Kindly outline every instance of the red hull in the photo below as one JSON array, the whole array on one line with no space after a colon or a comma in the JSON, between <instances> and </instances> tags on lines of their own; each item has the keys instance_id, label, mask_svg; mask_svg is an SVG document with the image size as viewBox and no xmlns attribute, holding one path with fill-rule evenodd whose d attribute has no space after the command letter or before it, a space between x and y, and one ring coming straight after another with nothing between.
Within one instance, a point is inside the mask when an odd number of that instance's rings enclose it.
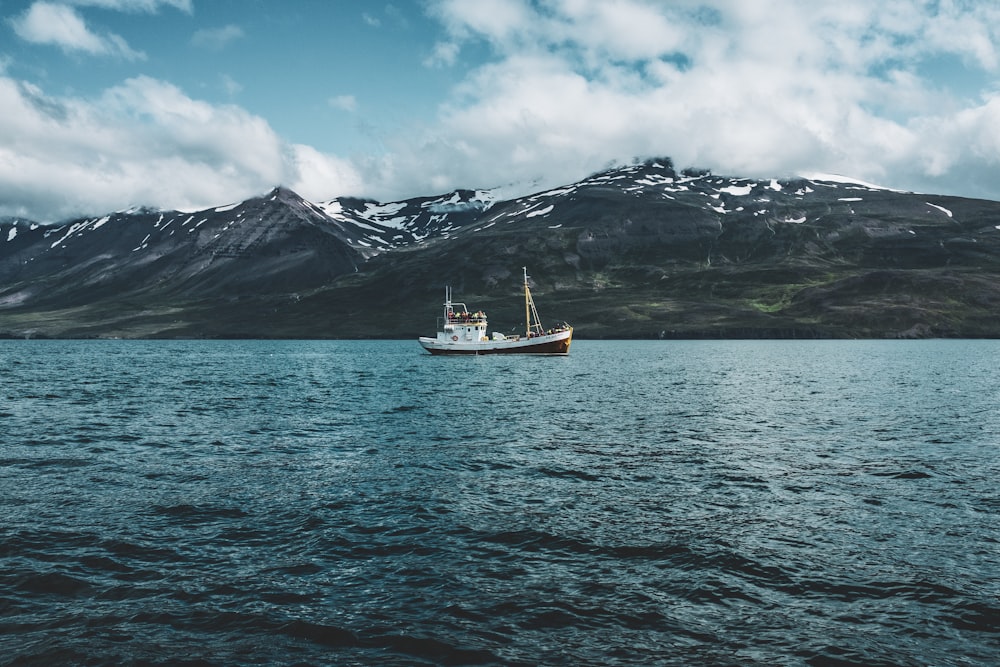
<instances>
[{"instance_id":1,"label":"red hull","mask_svg":"<svg viewBox=\"0 0 1000 667\"><path fill-rule=\"evenodd\" d=\"M443 349L425 348L433 355L473 355L496 354L568 354L571 341L570 337L559 340L550 341L537 344L515 347L502 347L494 348L484 347L480 349Z\"/></svg>"}]
</instances>

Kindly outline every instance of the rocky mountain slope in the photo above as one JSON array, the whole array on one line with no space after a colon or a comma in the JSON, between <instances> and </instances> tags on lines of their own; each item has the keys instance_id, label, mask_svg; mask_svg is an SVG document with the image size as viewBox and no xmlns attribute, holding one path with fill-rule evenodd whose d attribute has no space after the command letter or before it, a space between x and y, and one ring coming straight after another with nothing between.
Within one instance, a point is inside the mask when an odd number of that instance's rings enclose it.
<instances>
[{"instance_id":1,"label":"rocky mountain slope","mask_svg":"<svg viewBox=\"0 0 1000 667\"><path fill-rule=\"evenodd\" d=\"M832 176L755 180L676 170L666 158L614 169L560 188L505 201L490 191L464 191L388 204L345 198L314 204L283 188L244 202L192 213L138 209L48 227L24 221L0 221L0 336L217 337L411 337L432 330L445 285L452 285L456 297L488 312L494 329L509 331L519 326L521 266L528 266L541 316L573 323L579 337L842 337L997 336L1000 328L994 313L1000 299L1000 203L893 191Z\"/></svg>"}]
</instances>

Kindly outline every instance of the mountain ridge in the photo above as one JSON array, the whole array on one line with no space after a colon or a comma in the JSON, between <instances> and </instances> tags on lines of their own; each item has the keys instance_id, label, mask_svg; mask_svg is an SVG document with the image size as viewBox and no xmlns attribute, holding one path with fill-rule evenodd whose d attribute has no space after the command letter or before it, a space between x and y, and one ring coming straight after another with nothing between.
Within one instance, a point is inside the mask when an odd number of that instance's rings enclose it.
<instances>
[{"instance_id":1,"label":"mountain ridge","mask_svg":"<svg viewBox=\"0 0 1000 667\"><path fill-rule=\"evenodd\" d=\"M998 336L1000 329L991 314L1000 300L1000 202L902 192L832 175L784 179L717 176L703 170L676 171L668 158L659 158L598 172L578 182L506 200L487 190L465 190L389 203L346 197L311 203L283 186L244 201L192 213L135 209L48 226L22 221L0 221L0 335L74 337L410 337L430 330L445 284L491 313L491 323L515 323L521 266L528 266L543 313L575 324L579 337L847 337Z\"/></svg>"}]
</instances>

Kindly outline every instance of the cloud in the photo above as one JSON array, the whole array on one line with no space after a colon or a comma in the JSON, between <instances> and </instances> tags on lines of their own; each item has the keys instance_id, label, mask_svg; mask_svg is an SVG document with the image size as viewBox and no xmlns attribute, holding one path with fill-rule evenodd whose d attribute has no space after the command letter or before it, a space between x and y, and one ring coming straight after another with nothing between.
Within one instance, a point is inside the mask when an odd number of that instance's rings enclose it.
<instances>
[{"instance_id":1,"label":"cloud","mask_svg":"<svg viewBox=\"0 0 1000 667\"><path fill-rule=\"evenodd\" d=\"M192 37L191 42L195 47L209 48L220 50L233 41L241 38L245 35L243 29L236 25L230 24L223 27L197 30Z\"/></svg>"},{"instance_id":2,"label":"cloud","mask_svg":"<svg viewBox=\"0 0 1000 667\"><path fill-rule=\"evenodd\" d=\"M390 3L385 6L384 10L386 17L390 19L398 28L407 29L410 27L410 22L405 13L396 6Z\"/></svg>"},{"instance_id":3,"label":"cloud","mask_svg":"<svg viewBox=\"0 0 1000 667\"><path fill-rule=\"evenodd\" d=\"M222 87L226 94L232 97L242 92L244 86L227 74L222 74L220 78Z\"/></svg>"},{"instance_id":4,"label":"cloud","mask_svg":"<svg viewBox=\"0 0 1000 667\"><path fill-rule=\"evenodd\" d=\"M423 64L428 67L449 67L455 64L460 51L460 45L454 42L438 42L434 47L430 56L425 59Z\"/></svg>"},{"instance_id":5,"label":"cloud","mask_svg":"<svg viewBox=\"0 0 1000 667\"><path fill-rule=\"evenodd\" d=\"M92 55L103 55L120 57L129 60L144 60L146 55L141 52L131 49L123 38L113 33L99 35L89 29L85 22L73 8L66 5L40 1L33 4L19 16L8 21L16 34L26 41L38 44L48 44L58 46L68 53L73 52L81 52Z\"/></svg>"},{"instance_id":6,"label":"cloud","mask_svg":"<svg viewBox=\"0 0 1000 667\"><path fill-rule=\"evenodd\" d=\"M87 6L134 13L138 12L153 13L157 12L160 6L169 6L189 14L193 12L192 0L64 0L66 4L81 6Z\"/></svg>"},{"instance_id":7,"label":"cloud","mask_svg":"<svg viewBox=\"0 0 1000 667\"><path fill-rule=\"evenodd\" d=\"M299 188L319 199L360 187L360 180L347 162L312 149L284 142L263 119L233 105L213 105L190 97L174 85L147 77L132 78L92 99L50 97L36 86L5 77L0 77L0 158L0 215L26 215L44 222L74 215L95 214L139 204L195 210L258 194L280 183Z\"/></svg>"},{"instance_id":8,"label":"cloud","mask_svg":"<svg viewBox=\"0 0 1000 667\"><path fill-rule=\"evenodd\" d=\"M381 161L384 181L414 188L475 186L542 177L553 184L578 178L613 161L651 155L669 155L680 165L706 166L721 173L784 177L808 171L835 171L904 188L927 187L984 195L989 179L1000 175L1000 152L984 148L1000 146L999 104L987 89L973 98L958 92L958 81L932 77L923 66L937 58L954 58L953 78L980 76L995 82L1000 64L1000 7L992 3L926 3L915 0L892 0L874 5L863 0L848 0L830 5L782 0L735 3L724 0L560 0L542 4L521 0L435 0L429 10L446 32L426 66L454 64L467 47L472 54L486 44L493 56L470 72L440 109L437 122L410 141L392 143L391 154ZM1000 199L1000 185L988 189ZM968 178L970 168L983 177Z\"/></svg>"},{"instance_id":9,"label":"cloud","mask_svg":"<svg viewBox=\"0 0 1000 667\"><path fill-rule=\"evenodd\" d=\"M706 167L723 174L781 178L809 172L839 173L897 188L1000 199L1000 6L989 3L845 0L832 4L777 0L736 3L723 0L553 0L543 3L526 0L433 0L427 10L442 28L427 67L461 65L446 73L458 81L432 114L414 114L396 128L370 127L377 113L354 116L359 126L368 127L377 148L367 155L346 158L282 140L265 120L236 105L209 105L165 81L139 76L89 98L51 96L39 87L11 78L0 60L0 214L31 212L44 221L75 213L98 213L139 203L174 208L202 208L263 192L279 182L319 200L341 195L371 196L386 201L468 187L516 184L535 189L571 182L609 165L639 157L670 156L678 166ZM50 30L49 42L80 52L103 52L114 42L91 31L70 6L39 1L12 23L17 31ZM131 0L81 0L123 11L190 10L190 3ZM329 97L327 105L355 113L359 103L352 94ZM47 10L64 19L39 27L28 22L33 12ZM233 94L239 85L224 77Z\"/></svg>"},{"instance_id":10,"label":"cloud","mask_svg":"<svg viewBox=\"0 0 1000 667\"><path fill-rule=\"evenodd\" d=\"M330 105L334 108L349 112L353 112L357 110L358 104L354 95L340 95L330 98L328 101Z\"/></svg>"},{"instance_id":11,"label":"cloud","mask_svg":"<svg viewBox=\"0 0 1000 667\"><path fill-rule=\"evenodd\" d=\"M407 29L411 26L406 16L399 8L392 4L386 4L383 10L385 18L389 20L390 24L403 29ZM368 12L362 12L362 20L369 26L375 28L381 28L383 25L383 19Z\"/></svg>"},{"instance_id":12,"label":"cloud","mask_svg":"<svg viewBox=\"0 0 1000 667\"><path fill-rule=\"evenodd\" d=\"M520 49L536 43L536 39L542 39L537 22L545 19L531 8L526 0L482 0L472 3L461 0L439 0L430 4L430 13L442 21L446 29L458 39L475 37L484 39L507 50L513 47Z\"/></svg>"},{"instance_id":13,"label":"cloud","mask_svg":"<svg viewBox=\"0 0 1000 667\"><path fill-rule=\"evenodd\" d=\"M333 194L361 193L365 186L356 167L348 160L325 154L307 145L295 144L289 147L286 157L289 169L293 175L289 181L289 187L307 199L314 201L320 201L332 198Z\"/></svg>"}]
</instances>

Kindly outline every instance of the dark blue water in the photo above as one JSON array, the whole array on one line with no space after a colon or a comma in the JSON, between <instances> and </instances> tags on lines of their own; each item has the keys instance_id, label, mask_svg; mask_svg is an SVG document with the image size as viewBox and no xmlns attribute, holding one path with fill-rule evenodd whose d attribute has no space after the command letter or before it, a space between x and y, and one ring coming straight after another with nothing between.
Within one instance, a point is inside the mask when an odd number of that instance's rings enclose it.
<instances>
[{"instance_id":1,"label":"dark blue water","mask_svg":"<svg viewBox=\"0 0 1000 667\"><path fill-rule=\"evenodd\" d=\"M1000 663L1000 341L839 342L576 342L570 357L430 358L413 342L266 342L4 341L0 350L0 664L493 664L984 665Z\"/></svg>"}]
</instances>

